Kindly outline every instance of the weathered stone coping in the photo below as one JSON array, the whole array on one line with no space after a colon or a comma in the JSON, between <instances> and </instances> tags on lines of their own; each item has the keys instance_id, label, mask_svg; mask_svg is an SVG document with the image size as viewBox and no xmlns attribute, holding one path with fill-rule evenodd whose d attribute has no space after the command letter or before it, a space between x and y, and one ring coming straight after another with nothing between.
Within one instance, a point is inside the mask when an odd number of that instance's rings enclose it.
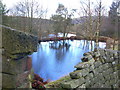
<instances>
[{"instance_id":1,"label":"weathered stone coping","mask_svg":"<svg viewBox=\"0 0 120 90\"><path fill-rule=\"evenodd\" d=\"M24 32L19 31L15 29L12 29L12 28L1 25L0 26L1 28L2 26L2 54L11 59L18 59L22 57L23 55L23 57L29 54L30 53L35 52L33 51L37 51L37 40L38 40L37 36L32 35Z\"/></svg>"},{"instance_id":2,"label":"weathered stone coping","mask_svg":"<svg viewBox=\"0 0 120 90\"><path fill-rule=\"evenodd\" d=\"M26 34L26 35L30 35L36 37L38 36L36 36L33 34L32 34L18 30L14 29L13 28L2 25L0 25L0 26L2 29L5 28L10 30L15 31Z\"/></svg>"}]
</instances>

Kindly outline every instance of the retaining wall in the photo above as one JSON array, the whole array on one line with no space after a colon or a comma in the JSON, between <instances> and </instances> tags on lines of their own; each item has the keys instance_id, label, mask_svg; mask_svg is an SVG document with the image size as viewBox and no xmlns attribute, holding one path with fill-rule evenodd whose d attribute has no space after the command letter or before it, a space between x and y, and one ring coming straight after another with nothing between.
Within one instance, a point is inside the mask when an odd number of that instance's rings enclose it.
<instances>
[{"instance_id":1,"label":"retaining wall","mask_svg":"<svg viewBox=\"0 0 120 90\"><path fill-rule=\"evenodd\" d=\"M0 73L2 73L2 84L2 88L20 88L20 87L24 88L28 88L29 86L29 80L28 76L31 72L31 66L32 68L31 62L31 58L26 55L30 55L32 52L37 51L37 37L33 35L28 34L23 32L21 32L17 30L4 26L0 26L1 27L2 27L2 49L1 47L2 53L2 72L1 71Z\"/></svg>"},{"instance_id":2,"label":"retaining wall","mask_svg":"<svg viewBox=\"0 0 120 90\"><path fill-rule=\"evenodd\" d=\"M120 52L118 51L109 50L99 49L100 50L96 51L85 53L83 59L82 57L82 62L78 64L75 66L76 70L70 73L68 77L70 77L69 80L65 80L58 83L57 84L58 87L61 88L67 89L72 88L120 88ZM46 86L50 88L51 86L54 87L54 85L52 85L50 83L47 85ZM56 80L54 83L55 85L55 82L57 82Z\"/></svg>"}]
</instances>

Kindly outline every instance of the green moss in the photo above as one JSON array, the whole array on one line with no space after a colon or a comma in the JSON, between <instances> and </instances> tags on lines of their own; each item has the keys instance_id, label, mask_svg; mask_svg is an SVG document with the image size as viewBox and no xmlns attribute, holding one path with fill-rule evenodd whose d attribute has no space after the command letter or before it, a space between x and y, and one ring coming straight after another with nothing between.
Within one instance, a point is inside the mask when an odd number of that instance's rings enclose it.
<instances>
[{"instance_id":1,"label":"green moss","mask_svg":"<svg viewBox=\"0 0 120 90\"><path fill-rule=\"evenodd\" d=\"M61 88L60 85L61 82L63 82L71 80L70 76L65 76L61 78L60 79L49 83L45 85L47 89L48 88Z\"/></svg>"},{"instance_id":2,"label":"green moss","mask_svg":"<svg viewBox=\"0 0 120 90\"><path fill-rule=\"evenodd\" d=\"M26 34L22 32L17 31L16 29L16 31L9 29L11 28L3 27L2 30L2 37L3 43L2 41L2 46L5 51L6 58L7 57L12 59L13 57L13 59L18 57L18 54L17 53L25 53L24 55L26 56L27 51L28 52L33 52L35 50L36 52L37 48L37 37ZM14 55L17 54L16 56Z\"/></svg>"},{"instance_id":3,"label":"green moss","mask_svg":"<svg viewBox=\"0 0 120 90\"><path fill-rule=\"evenodd\" d=\"M120 64L118 64L117 67L120 68Z\"/></svg>"}]
</instances>

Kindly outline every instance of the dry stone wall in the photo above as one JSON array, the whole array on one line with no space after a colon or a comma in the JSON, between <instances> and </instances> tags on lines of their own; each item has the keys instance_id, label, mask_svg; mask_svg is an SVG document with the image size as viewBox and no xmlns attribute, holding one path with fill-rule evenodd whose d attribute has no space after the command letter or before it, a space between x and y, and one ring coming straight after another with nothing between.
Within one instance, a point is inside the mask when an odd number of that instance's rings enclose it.
<instances>
[{"instance_id":1,"label":"dry stone wall","mask_svg":"<svg viewBox=\"0 0 120 90\"><path fill-rule=\"evenodd\" d=\"M85 53L83 59L82 57L82 62L78 64L75 66L76 70L70 73L70 78L72 78L68 81L65 81L61 83L60 82L60 87L63 88L120 88L120 52L118 51L109 50L99 49L100 50L96 51Z\"/></svg>"},{"instance_id":2,"label":"dry stone wall","mask_svg":"<svg viewBox=\"0 0 120 90\"><path fill-rule=\"evenodd\" d=\"M31 72L32 63L31 58L26 55L30 55L32 52L37 51L37 37L33 35L28 34L23 32L21 32L17 30L4 26L0 26L1 27L2 27L2 72L1 71L0 73L2 73L2 84L2 88L20 88L20 87L24 88L28 88L29 86L29 81L28 76Z\"/></svg>"}]
</instances>

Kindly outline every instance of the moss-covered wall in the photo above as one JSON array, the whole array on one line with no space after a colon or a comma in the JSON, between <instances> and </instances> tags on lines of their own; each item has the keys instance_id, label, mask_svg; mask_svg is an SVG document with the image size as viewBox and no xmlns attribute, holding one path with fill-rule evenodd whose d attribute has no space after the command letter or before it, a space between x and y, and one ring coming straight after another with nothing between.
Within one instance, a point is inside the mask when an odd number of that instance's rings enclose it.
<instances>
[{"instance_id":1,"label":"moss-covered wall","mask_svg":"<svg viewBox=\"0 0 120 90\"><path fill-rule=\"evenodd\" d=\"M0 26L1 27L2 27L2 88L17 88L21 87L26 88L24 87L29 87L28 75L31 73L31 59L26 55L29 55L35 51L37 51L37 37L33 35L28 34L23 32L21 32L17 30L4 26Z\"/></svg>"},{"instance_id":2,"label":"moss-covered wall","mask_svg":"<svg viewBox=\"0 0 120 90\"><path fill-rule=\"evenodd\" d=\"M26 34L26 33L15 30L8 27L2 26L2 44L3 54L9 58L15 58L19 56L27 56L24 54L28 54L32 52L36 51L37 47L37 37L29 34Z\"/></svg>"}]
</instances>

